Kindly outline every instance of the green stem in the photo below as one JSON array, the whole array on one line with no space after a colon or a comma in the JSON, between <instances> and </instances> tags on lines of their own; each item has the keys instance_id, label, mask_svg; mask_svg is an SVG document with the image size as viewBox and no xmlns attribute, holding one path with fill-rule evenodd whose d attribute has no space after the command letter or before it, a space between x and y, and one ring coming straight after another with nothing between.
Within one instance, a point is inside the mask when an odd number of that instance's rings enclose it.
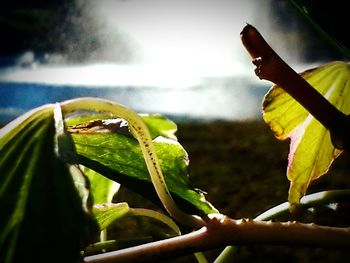
<instances>
[{"instance_id":1,"label":"green stem","mask_svg":"<svg viewBox=\"0 0 350 263\"><path fill-rule=\"evenodd\" d=\"M171 228L177 235L181 235L181 232L179 228L172 219L165 215L159 212L153 210L141 208L129 208L128 216L142 216L151 218L159 221L165 224Z\"/></svg>"},{"instance_id":2,"label":"green stem","mask_svg":"<svg viewBox=\"0 0 350 263\"><path fill-rule=\"evenodd\" d=\"M300 200L300 206L297 208L303 209L307 209L311 207L328 204L342 201L349 200L350 196L350 189L346 189L344 190L332 190L319 192L305 196ZM270 220L284 215L289 214L290 204L289 202L285 202L266 211L255 218L255 220Z\"/></svg>"},{"instance_id":3,"label":"green stem","mask_svg":"<svg viewBox=\"0 0 350 263\"><path fill-rule=\"evenodd\" d=\"M128 122L129 128L134 137L138 140L144 157L145 162L151 178L152 183L159 198L167 212L176 220L180 223L194 227L200 227L205 225L205 221L198 216L188 214L179 209L172 197L170 192L166 184L152 140L148 128L139 115L130 109L122 105L106 100L94 98L81 98L67 101L60 104L63 115L65 115L70 112L81 110L90 110L100 112L104 112L124 119Z\"/></svg>"},{"instance_id":4,"label":"green stem","mask_svg":"<svg viewBox=\"0 0 350 263\"><path fill-rule=\"evenodd\" d=\"M288 0L295 9L314 27L324 39L325 39L332 45L344 56L349 59L350 59L350 52L348 48L347 48L338 41L333 37L329 35L326 31L324 31L322 27L320 27L318 23L317 23L310 17L305 9L299 4L296 1L292 0Z\"/></svg>"},{"instance_id":5,"label":"green stem","mask_svg":"<svg viewBox=\"0 0 350 263\"><path fill-rule=\"evenodd\" d=\"M227 246L220 254L215 260L214 263L228 263L233 262L234 258L235 255L238 250L238 247L236 246Z\"/></svg>"},{"instance_id":6,"label":"green stem","mask_svg":"<svg viewBox=\"0 0 350 263\"><path fill-rule=\"evenodd\" d=\"M108 240L107 235L107 229L103 229L102 231L101 229L100 236L100 241L103 242L107 241Z\"/></svg>"},{"instance_id":7,"label":"green stem","mask_svg":"<svg viewBox=\"0 0 350 263\"><path fill-rule=\"evenodd\" d=\"M195 254L194 252L194 256L196 257L198 263L208 263L208 262L205 256L202 252L196 252Z\"/></svg>"}]
</instances>

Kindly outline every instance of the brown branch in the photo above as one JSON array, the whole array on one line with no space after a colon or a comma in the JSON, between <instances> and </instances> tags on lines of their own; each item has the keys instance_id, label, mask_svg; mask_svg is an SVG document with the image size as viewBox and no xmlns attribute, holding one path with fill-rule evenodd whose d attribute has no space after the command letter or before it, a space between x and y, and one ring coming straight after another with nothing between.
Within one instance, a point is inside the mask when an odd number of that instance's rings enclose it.
<instances>
[{"instance_id":1,"label":"brown branch","mask_svg":"<svg viewBox=\"0 0 350 263\"><path fill-rule=\"evenodd\" d=\"M169 257L178 256L220 247L224 245L270 244L318 247L335 248L349 248L350 244L350 228L341 228L321 226L313 224L305 224L293 222L282 223L268 222L249 220L234 220L224 216L221 220L213 219L209 220L207 226L188 234L168 239L103 254L86 257L83 261L91 263L124 262L147 262Z\"/></svg>"},{"instance_id":2,"label":"brown branch","mask_svg":"<svg viewBox=\"0 0 350 263\"><path fill-rule=\"evenodd\" d=\"M241 33L241 39L243 44L253 59L253 64L256 65L255 74L261 79L268 80L280 86L302 105L304 107L331 132L333 143L337 148L349 150L349 144L350 124L349 119L326 99L286 63L285 63L271 47L254 27L248 24L243 29Z\"/></svg>"}]
</instances>

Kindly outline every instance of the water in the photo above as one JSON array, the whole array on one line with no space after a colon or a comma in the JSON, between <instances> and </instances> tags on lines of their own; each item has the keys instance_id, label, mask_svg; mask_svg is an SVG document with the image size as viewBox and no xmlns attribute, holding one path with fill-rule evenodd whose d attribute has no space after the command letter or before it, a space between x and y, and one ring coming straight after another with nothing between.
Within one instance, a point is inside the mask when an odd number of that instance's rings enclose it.
<instances>
[{"instance_id":1,"label":"water","mask_svg":"<svg viewBox=\"0 0 350 263\"><path fill-rule=\"evenodd\" d=\"M136 74L135 69L129 69L119 68L119 73L123 72L121 78L115 77L110 81L95 69L94 76L98 75L101 77L94 80L89 79L89 75L94 74L85 66L73 68L40 68L48 71L41 71L37 69L24 69L20 68L3 70L0 74L0 123L6 123L28 110L49 103L59 102L69 99L86 96L103 98L115 101L131 108L138 112L151 113L160 113L175 119L200 119L211 120L215 119L228 120L239 120L251 118L258 118L261 114L261 100L269 87L267 83L258 81L252 72L251 77L245 75L200 77L191 79L179 78L175 81L176 76L167 80L159 77L158 82L153 78L145 79L142 75L134 75L128 82L126 72L132 70ZM61 76L66 70L70 75ZM121 75L115 71L115 76Z\"/></svg>"}]
</instances>

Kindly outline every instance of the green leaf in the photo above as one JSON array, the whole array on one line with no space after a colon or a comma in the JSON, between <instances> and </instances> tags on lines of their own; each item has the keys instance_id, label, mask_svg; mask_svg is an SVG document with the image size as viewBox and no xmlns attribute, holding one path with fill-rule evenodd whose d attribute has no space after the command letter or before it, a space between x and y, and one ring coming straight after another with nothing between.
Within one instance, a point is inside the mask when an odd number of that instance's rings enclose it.
<instances>
[{"instance_id":1,"label":"green leaf","mask_svg":"<svg viewBox=\"0 0 350 263\"><path fill-rule=\"evenodd\" d=\"M161 115L148 115L144 114L142 115L141 115L144 121L147 125L151 135L153 139L154 138L158 136L163 136L163 137L175 140L177 139L175 134L177 130L177 128L176 124L168 119Z\"/></svg>"},{"instance_id":2,"label":"green leaf","mask_svg":"<svg viewBox=\"0 0 350 263\"><path fill-rule=\"evenodd\" d=\"M97 225L86 209L88 205L83 202L71 176L68 166L55 155L54 148L54 142L55 128L53 116L53 105L47 105L29 112L0 130L0 225L0 262L80 262L80 249L98 233Z\"/></svg>"},{"instance_id":3,"label":"green leaf","mask_svg":"<svg viewBox=\"0 0 350 263\"><path fill-rule=\"evenodd\" d=\"M111 203L114 195L119 190L120 184L112 180L111 180L104 176L86 167L81 166L81 168L84 173L88 178L90 182L90 193L92 194L93 198L93 203L96 204Z\"/></svg>"},{"instance_id":4,"label":"green leaf","mask_svg":"<svg viewBox=\"0 0 350 263\"><path fill-rule=\"evenodd\" d=\"M263 116L265 121L271 128L277 138L283 140L290 137L290 150L288 158L287 177L291 182L288 199L290 203L299 203L300 198L305 194L311 181L316 179L326 173L334 160L340 155L341 151L335 148L331 142L330 133L310 114L296 101L280 87L275 85L271 89L265 97L263 104ZM319 92L341 111L346 114L350 114L350 64L336 61L301 73L302 77L307 81Z\"/></svg>"},{"instance_id":5,"label":"green leaf","mask_svg":"<svg viewBox=\"0 0 350 263\"><path fill-rule=\"evenodd\" d=\"M104 240L90 245L84 249L85 255L99 253L104 250L115 250L142 244L145 243L174 236L181 235L180 229L170 217L157 211L141 208L130 208L127 203L109 203L94 205L93 210L100 227L104 232Z\"/></svg>"},{"instance_id":6,"label":"green leaf","mask_svg":"<svg viewBox=\"0 0 350 263\"><path fill-rule=\"evenodd\" d=\"M122 218L126 216L141 216L151 218L160 222L170 227L175 233L179 235L181 234L180 230L174 221L169 217L159 212L148 209L138 208L130 208L128 204L124 202L120 203L109 203L94 205L93 210L95 216L100 226L100 229L103 230L105 229L115 221Z\"/></svg>"},{"instance_id":7,"label":"green leaf","mask_svg":"<svg viewBox=\"0 0 350 263\"><path fill-rule=\"evenodd\" d=\"M78 162L139 193L152 200L157 202L158 199L155 192L138 142L132 137L124 132L120 133L117 128L109 131L104 130L109 125L102 125L105 122L95 121L71 127L68 127L75 144ZM187 171L188 161L188 157L186 152L183 148L176 140L163 137L161 134L174 138L175 124L159 116L146 116L146 124L151 128L153 137L157 136L154 140L155 147L169 190L174 194L174 198L179 201L181 206L191 212L208 213L218 212L210 203L206 201L203 194L192 189L190 185ZM97 128L91 126L92 122L101 126Z\"/></svg>"},{"instance_id":8,"label":"green leaf","mask_svg":"<svg viewBox=\"0 0 350 263\"><path fill-rule=\"evenodd\" d=\"M102 204L94 205L93 211L101 230L105 229L112 223L116 220L121 218L125 216L130 210L130 209L127 203L120 203L116 204L110 203L105 203L107 204Z\"/></svg>"}]
</instances>

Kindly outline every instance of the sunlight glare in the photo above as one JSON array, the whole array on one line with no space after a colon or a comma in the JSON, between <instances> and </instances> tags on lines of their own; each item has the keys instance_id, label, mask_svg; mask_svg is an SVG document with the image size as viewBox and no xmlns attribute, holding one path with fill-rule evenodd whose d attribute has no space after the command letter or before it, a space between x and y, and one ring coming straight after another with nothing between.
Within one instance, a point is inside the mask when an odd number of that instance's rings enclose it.
<instances>
[{"instance_id":1,"label":"sunlight glare","mask_svg":"<svg viewBox=\"0 0 350 263\"><path fill-rule=\"evenodd\" d=\"M243 67L237 66L246 60L245 52L240 43L239 36L240 31L248 17L252 17L253 9L251 3L223 0L214 1L202 0L179 1L161 0L154 0L144 1L140 0L126 1L119 1L103 0L94 5L94 11L98 17L103 17L106 24L106 30L118 30L134 40L142 50L144 63L156 67L161 68L165 71L173 72L178 76L177 71L190 73L196 76L218 76L239 75Z\"/></svg>"},{"instance_id":2,"label":"sunlight glare","mask_svg":"<svg viewBox=\"0 0 350 263\"><path fill-rule=\"evenodd\" d=\"M42 83L60 85L83 85L87 87L103 86L106 87L148 87L183 88L189 87L197 84L198 80L189 75L181 74L181 78L164 69L142 65L129 65L103 64L94 64L90 65L44 66L39 65L34 68L24 68L8 69L0 73L0 81L9 82L38 83Z\"/></svg>"}]
</instances>

